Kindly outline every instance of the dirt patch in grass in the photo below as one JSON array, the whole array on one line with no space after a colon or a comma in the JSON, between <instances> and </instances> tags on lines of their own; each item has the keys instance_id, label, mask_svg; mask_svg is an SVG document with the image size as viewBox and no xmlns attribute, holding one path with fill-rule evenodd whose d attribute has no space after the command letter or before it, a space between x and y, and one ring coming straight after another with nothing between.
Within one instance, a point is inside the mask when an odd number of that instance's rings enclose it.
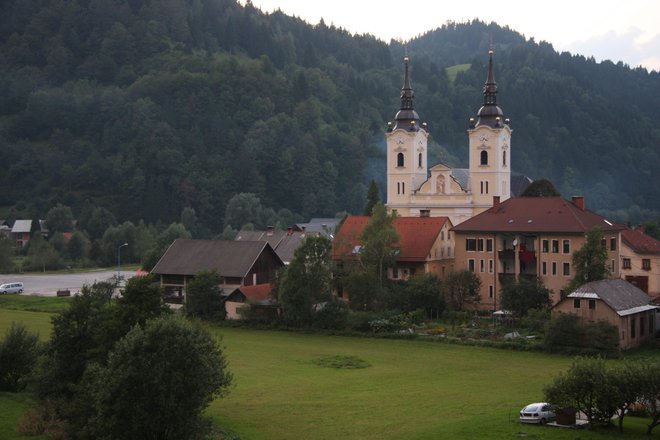
<instances>
[{"instance_id":1,"label":"dirt patch in grass","mask_svg":"<svg viewBox=\"0 0 660 440\"><path fill-rule=\"evenodd\" d=\"M350 356L336 355L334 356L326 356L318 358L313 360L313 363L319 366L328 368L345 369L357 369L366 368L372 366L367 362L361 358L354 356Z\"/></svg>"}]
</instances>

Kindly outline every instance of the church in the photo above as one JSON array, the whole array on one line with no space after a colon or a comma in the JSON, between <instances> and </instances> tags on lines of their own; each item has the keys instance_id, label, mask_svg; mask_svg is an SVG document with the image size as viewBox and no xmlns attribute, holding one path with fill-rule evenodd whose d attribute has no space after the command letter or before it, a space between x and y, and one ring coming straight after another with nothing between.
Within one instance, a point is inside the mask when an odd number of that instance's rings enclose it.
<instances>
[{"instance_id":1,"label":"church","mask_svg":"<svg viewBox=\"0 0 660 440\"><path fill-rule=\"evenodd\" d=\"M532 182L529 178L522 176L513 176L513 185L511 170L511 129L509 119L504 118L503 112L497 104L497 89L493 69L493 51L490 49L487 79L484 86L484 102L477 114L477 119L470 118L468 131L469 147L469 169L452 168L441 163L428 169L427 158L428 125L420 122L420 118L414 107L414 92L411 86L408 57L404 57L404 78L401 93L401 106L393 122L389 122L386 134L387 144L387 206L389 211L396 211L398 215L406 217L448 217L455 226L492 207L495 196L503 202Z\"/></svg>"}]
</instances>

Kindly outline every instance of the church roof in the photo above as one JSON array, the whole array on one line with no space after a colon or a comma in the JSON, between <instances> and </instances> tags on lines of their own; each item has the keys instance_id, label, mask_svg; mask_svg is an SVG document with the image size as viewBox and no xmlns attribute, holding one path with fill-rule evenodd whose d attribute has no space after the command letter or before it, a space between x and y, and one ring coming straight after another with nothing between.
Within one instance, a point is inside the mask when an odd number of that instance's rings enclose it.
<instances>
[{"instance_id":1,"label":"church roof","mask_svg":"<svg viewBox=\"0 0 660 440\"><path fill-rule=\"evenodd\" d=\"M409 59L407 55L404 58L404 79L400 97L401 101L401 106L395 117L395 123L394 128L390 126L390 130L403 129L407 131L417 131L420 129L419 120L419 116L414 109L414 92L411 86L409 72Z\"/></svg>"},{"instance_id":2,"label":"church roof","mask_svg":"<svg viewBox=\"0 0 660 440\"><path fill-rule=\"evenodd\" d=\"M494 78L493 65L493 51L492 48L489 52L489 63L487 79L484 85L483 91L484 95L484 103L478 112L478 119L476 125L477 126L485 125L493 128L502 127L503 122L503 113L501 109L497 104L496 98L497 92L497 85Z\"/></svg>"},{"instance_id":3,"label":"church roof","mask_svg":"<svg viewBox=\"0 0 660 440\"><path fill-rule=\"evenodd\" d=\"M477 231L531 233L547 232L552 233L585 233L591 229L598 228L604 231L619 231L625 229L625 226L611 222L605 218L560 197L515 197L502 202L454 227L455 232L473 232Z\"/></svg>"}]
</instances>

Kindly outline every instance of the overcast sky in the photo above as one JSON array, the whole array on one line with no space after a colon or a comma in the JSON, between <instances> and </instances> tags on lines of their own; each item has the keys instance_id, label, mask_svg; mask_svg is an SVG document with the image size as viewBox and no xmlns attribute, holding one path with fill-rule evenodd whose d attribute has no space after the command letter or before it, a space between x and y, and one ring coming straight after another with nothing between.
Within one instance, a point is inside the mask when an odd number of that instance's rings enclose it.
<instances>
[{"instance_id":1,"label":"overcast sky","mask_svg":"<svg viewBox=\"0 0 660 440\"><path fill-rule=\"evenodd\" d=\"M287 14L299 17L312 24L317 24L322 17L327 25L333 24L354 33L369 33L388 42L392 39L407 40L441 26L447 21L463 22L477 18L486 22L493 21L503 26L507 25L527 37L550 42L556 50L593 56L599 61L609 59L615 62L622 61L632 67L643 66L649 69L660 70L660 0L556 0L549 2L522 0L487 1L481 0L462 1L418 0L414 2L386 0L252 0L253 4L267 13L278 8Z\"/></svg>"}]
</instances>

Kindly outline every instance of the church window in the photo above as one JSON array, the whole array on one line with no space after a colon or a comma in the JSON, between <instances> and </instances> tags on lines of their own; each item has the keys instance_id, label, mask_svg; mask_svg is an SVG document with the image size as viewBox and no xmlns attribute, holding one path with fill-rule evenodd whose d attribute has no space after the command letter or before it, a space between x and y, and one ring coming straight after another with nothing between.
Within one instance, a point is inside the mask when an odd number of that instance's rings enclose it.
<instances>
[{"instance_id":1,"label":"church window","mask_svg":"<svg viewBox=\"0 0 660 440\"><path fill-rule=\"evenodd\" d=\"M420 152L418 155L418 167L421 168L422 166L422 155Z\"/></svg>"},{"instance_id":2,"label":"church window","mask_svg":"<svg viewBox=\"0 0 660 440\"><path fill-rule=\"evenodd\" d=\"M420 210L420 217L430 217L430 210Z\"/></svg>"},{"instance_id":3,"label":"church window","mask_svg":"<svg viewBox=\"0 0 660 440\"><path fill-rule=\"evenodd\" d=\"M403 153L398 153L397 156L397 167L403 167L404 165L404 157Z\"/></svg>"},{"instance_id":4,"label":"church window","mask_svg":"<svg viewBox=\"0 0 660 440\"><path fill-rule=\"evenodd\" d=\"M503 151L503 166L506 166L506 151L507 150Z\"/></svg>"},{"instance_id":5,"label":"church window","mask_svg":"<svg viewBox=\"0 0 660 440\"><path fill-rule=\"evenodd\" d=\"M483 165L488 165L488 152L484 150L485 151L481 151L480 160L480 164Z\"/></svg>"},{"instance_id":6,"label":"church window","mask_svg":"<svg viewBox=\"0 0 660 440\"><path fill-rule=\"evenodd\" d=\"M397 182L397 194L400 194L401 193L400 188L400 182Z\"/></svg>"},{"instance_id":7,"label":"church window","mask_svg":"<svg viewBox=\"0 0 660 440\"><path fill-rule=\"evenodd\" d=\"M482 180L480 183L480 190L481 194L484 194L484 183Z\"/></svg>"},{"instance_id":8,"label":"church window","mask_svg":"<svg viewBox=\"0 0 660 440\"><path fill-rule=\"evenodd\" d=\"M405 194L405 182L402 182L401 185L402 191L401 189L402 194Z\"/></svg>"},{"instance_id":9,"label":"church window","mask_svg":"<svg viewBox=\"0 0 660 440\"><path fill-rule=\"evenodd\" d=\"M490 193L489 192L489 183L487 180L485 183L486 194Z\"/></svg>"}]
</instances>

